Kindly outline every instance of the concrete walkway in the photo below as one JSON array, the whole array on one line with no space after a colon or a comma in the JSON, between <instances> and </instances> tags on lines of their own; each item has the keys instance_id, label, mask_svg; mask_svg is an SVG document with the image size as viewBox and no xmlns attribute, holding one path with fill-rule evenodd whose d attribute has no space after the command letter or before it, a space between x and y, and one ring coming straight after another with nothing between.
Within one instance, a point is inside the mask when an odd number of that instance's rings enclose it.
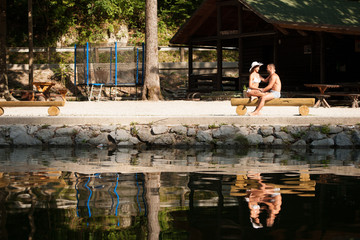
<instances>
[{"instance_id":1,"label":"concrete walkway","mask_svg":"<svg viewBox=\"0 0 360 240\"><path fill-rule=\"evenodd\" d=\"M63 125L94 124L128 124L132 123L147 124L227 124L254 125L298 125L321 124L340 124L349 125L360 124L360 109L345 107L321 108L310 108L310 114L307 116L300 116L298 112L298 107L269 107L265 106L261 116L238 116L235 112L236 107L231 106L230 101L161 101L157 102L147 101L135 101L77 102L67 101L65 106L60 108L61 111L59 116L51 117L47 114L47 107L9 108L4 108L4 114L0 118L0 125L15 124L40 124ZM255 107L248 107L248 112L253 111Z\"/></svg>"}]
</instances>

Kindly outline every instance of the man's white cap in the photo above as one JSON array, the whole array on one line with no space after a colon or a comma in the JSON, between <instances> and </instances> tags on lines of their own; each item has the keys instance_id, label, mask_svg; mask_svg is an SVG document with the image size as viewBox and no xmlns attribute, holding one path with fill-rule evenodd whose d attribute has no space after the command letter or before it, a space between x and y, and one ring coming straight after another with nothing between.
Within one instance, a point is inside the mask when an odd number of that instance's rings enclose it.
<instances>
[{"instance_id":1,"label":"man's white cap","mask_svg":"<svg viewBox=\"0 0 360 240\"><path fill-rule=\"evenodd\" d=\"M255 61L253 63L252 61L251 68L249 70L250 73L254 67L258 66L262 66L264 64L256 61Z\"/></svg>"}]
</instances>

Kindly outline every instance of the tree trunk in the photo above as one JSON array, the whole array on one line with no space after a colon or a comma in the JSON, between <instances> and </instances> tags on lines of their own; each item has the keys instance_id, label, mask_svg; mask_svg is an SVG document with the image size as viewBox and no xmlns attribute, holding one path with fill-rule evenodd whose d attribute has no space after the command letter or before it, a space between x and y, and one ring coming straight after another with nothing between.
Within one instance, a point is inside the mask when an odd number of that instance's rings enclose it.
<instances>
[{"instance_id":1,"label":"tree trunk","mask_svg":"<svg viewBox=\"0 0 360 240\"><path fill-rule=\"evenodd\" d=\"M160 208L160 198L159 194L160 186L160 173L145 173L146 202L148 207L148 216L147 214L148 222L148 240L157 240L159 239L160 229L160 225L158 217L159 212Z\"/></svg>"},{"instance_id":2,"label":"tree trunk","mask_svg":"<svg viewBox=\"0 0 360 240\"><path fill-rule=\"evenodd\" d=\"M7 226L7 219L8 215L7 210L8 212L6 205L6 199L9 193L8 192L4 187L3 189L5 190L0 190L0 239L8 239ZM1 178L3 173L1 173L0 176Z\"/></svg>"},{"instance_id":3,"label":"tree trunk","mask_svg":"<svg viewBox=\"0 0 360 240\"><path fill-rule=\"evenodd\" d=\"M6 31L7 33L6 24L6 1L4 0L5 1L0 1L0 98L4 98L8 101L12 100L16 100L10 93L8 87L7 63L7 57L6 36Z\"/></svg>"},{"instance_id":4,"label":"tree trunk","mask_svg":"<svg viewBox=\"0 0 360 240\"><path fill-rule=\"evenodd\" d=\"M163 99L161 92L160 85L158 62L158 39L157 30L158 32L157 23L157 0L146 0L146 10L145 8L146 16L146 25L145 48L145 80L143 88L142 99L145 100L155 100L155 101Z\"/></svg>"},{"instance_id":5,"label":"tree trunk","mask_svg":"<svg viewBox=\"0 0 360 240\"><path fill-rule=\"evenodd\" d=\"M32 90L33 76L33 17L32 4L32 0L28 0L28 31L29 49L29 89Z\"/></svg>"}]
</instances>

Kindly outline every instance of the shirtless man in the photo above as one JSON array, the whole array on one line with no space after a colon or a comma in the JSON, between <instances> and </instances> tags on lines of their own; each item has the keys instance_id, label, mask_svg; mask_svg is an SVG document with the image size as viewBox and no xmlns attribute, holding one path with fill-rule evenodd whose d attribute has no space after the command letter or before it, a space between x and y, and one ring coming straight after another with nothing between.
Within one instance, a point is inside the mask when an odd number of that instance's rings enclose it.
<instances>
[{"instance_id":1,"label":"shirtless man","mask_svg":"<svg viewBox=\"0 0 360 240\"><path fill-rule=\"evenodd\" d=\"M260 173L251 173L251 172L247 174L248 180L248 185L249 187L246 191L246 195L245 199L248 203L248 205L250 212L250 220L252 224L253 228L262 228L263 226L260 221L260 214L263 212L267 212L266 227L272 227L274 223L276 217L281 210L282 201L282 197L280 193L280 189L275 187L274 185L263 182L262 178ZM251 187L256 186L257 187Z\"/></svg>"},{"instance_id":2,"label":"shirtless man","mask_svg":"<svg viewBox=\"0 0 360 240\"><path fill-rule=\"evenodd\" d=\"M260 97L260 100L258 105L255 110L255 111L249 114L250 116L259 115L261 110L265 104L266 101L276 98L280 98L281 94L280 95L281 89L281 84L280 77L275 73L276 69L274 64L268 64L267 67L267 72L269 73L269 77L266 78L267 82L268 80L268 85L264 88L259 90L263 93Z\"/></svg>"}]
</instances>

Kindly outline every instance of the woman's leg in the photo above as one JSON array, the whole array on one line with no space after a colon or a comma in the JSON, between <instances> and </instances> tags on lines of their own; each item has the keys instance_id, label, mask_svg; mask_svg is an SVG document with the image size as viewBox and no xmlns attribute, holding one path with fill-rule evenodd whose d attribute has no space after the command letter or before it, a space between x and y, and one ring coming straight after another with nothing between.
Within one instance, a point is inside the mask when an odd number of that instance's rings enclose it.
<instances>
[{"instance_id":1,"label":"woman's leg","mask_svg":"<svg viewBox=\"0 0 360 240\"><path fill-rule=\"evenodd\" d=\"M257 97L261 97L265 95L266 94L258 90L252 90L248 92L247 91L247 96L250 97L252 96Z\"/></svg>"}]
</instances>

